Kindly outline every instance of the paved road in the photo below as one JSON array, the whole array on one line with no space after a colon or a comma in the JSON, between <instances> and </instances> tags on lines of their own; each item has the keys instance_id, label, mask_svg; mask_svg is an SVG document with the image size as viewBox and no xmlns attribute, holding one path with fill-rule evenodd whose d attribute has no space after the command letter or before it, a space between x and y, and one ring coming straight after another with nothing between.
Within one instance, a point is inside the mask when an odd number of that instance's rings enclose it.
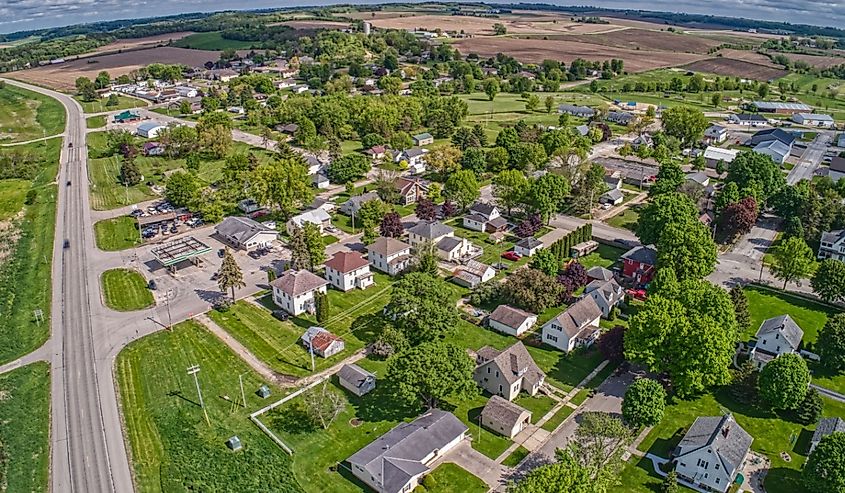
<instances>
[{"instance_id":1,"label":"paved road","mask_svg":"<svg viewBox=\"0 0 845 493\"><path fill-rule=\"evenodd\" d=\"M811 180L819 166L826 150L827 150L832 138L830 134L823 132L819 132L814 140L808 144L799 161L790 172L787 177L787 184L793 185L804 179Z\"/></svg>"}]
</instances>

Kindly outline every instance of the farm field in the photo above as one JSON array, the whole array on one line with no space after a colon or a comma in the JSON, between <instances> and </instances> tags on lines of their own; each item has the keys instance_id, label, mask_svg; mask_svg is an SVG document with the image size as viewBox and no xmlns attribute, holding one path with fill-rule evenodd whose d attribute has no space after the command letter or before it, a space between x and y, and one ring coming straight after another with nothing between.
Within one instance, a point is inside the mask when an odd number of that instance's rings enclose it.
<instances>
[{"instance_id":1,"label":"farm field","mask_svg":"<svg viewBox=\"0 0 845 493\"><path fill-rule=\"evenodd\" d=\"M493 24L498 23L504 24L509 34L545 34L568 33L576 34L593 32L597 31L601 32L616 28L615 26L577 23L570 21L569 16L551 13L528 13L521 15L505 15L495 18L487 18L467 16L454 16L423 12L401 12L387 14L373 18L367 13L362 18L372 23L375 27L411 30L420 29L431 30L440 29L446 31L463 31L470 34L479 35L494 35Z\"/></svg>"},{"instance_id":2,"label":"farm field","mask_svg":"<svg viewBox=\"0 0 845 493\"><path fill-rule=\"evenodd\" d=\"M326 21L316 20L289 20L272 24L270 25L281 25L288 26L294 29L301 30L332 29L342 29L349 28L349 22L324 20Z\"/></svg>"},{"instance_id":3,"label":"farm field","mask_svg":"<svg viewBox=\"0 0 845 493\"><path fill-rule=\"evenodd\" d=\"M727 48L721 50L717 53L726 59L739 60L747 62L779 68L779 66L773 63L769 57L764 54L749 50L740 50Z\"/></svg>"},{"instance_id":4,"label":"farm field","mask_svg":"<svg viewBox=\"0 0 845 493\"><path fill-rule=\"evenodd\" d=\"M0 89L0 143L22 142L54 135L61 133L64 129L66 117L64 108L60 102L50 97L8 84L1 84Z\"/></svg>"},{"instance_id":5,"label":"farm field","mask_svg":"<svg viewBox=\"0 0 845 493\"><path fill-rule=\"evenodd\" d=\"M3 491L49 492L50 434L50 369L48 363L38 362L11 371L0 376L0 424L0 456L4 459L0 464Z\"/></svg>"},{"instance_id":6,"label":"farm field","mask_svg":"<svg viewBox=\"0 0 845 493\"><path fill-rule=\"evenodd\" d=\"M153 296L147 286L147 282L139 272L129 269L113 269L104 272L101 279L103 290L103 295L106 306L117 311L136 311L155 305Z\"/></svg>"},{"instance_id":7,"label":"farm field","mask_svg":"<svg viewBox=\"0 0 845 493\"><path fill-rule=\"evenodd\" d=\"M302 491L291 472L292 459L248 420L248 413L268 403L259 398L254 391L265 382L202 325L189 321L175 326L173 330L155 333L130 344L117 356L115 368L137 492L159 492L192 489L210 491L228 491L236 484L239 491L268 491L291 493ZM208 424L198 403L195 382L184 370L193 365L200 366L198 377L208 415ZM238 375L242 375L247 402L244 408L227 399L240 395ZM226 446L225 441L236 434L245 448L233 454ZM272 387L273 399L279 391Z\"/></svg>"},{"instance_id":8,"label":"farm field","mask_svg":"<svg viewBox=\"0 0 845 493\"><path fill-rule=\"evenodd\" d=\"M786 70L740 60L725 58L709 58L682 66L689 71L715 74L724 76L739 77L761 81L767 81L780 78L790 73Z\"/></svg>"},{"instance_id":9,"label":"farm field","mask_svg":"<svg viewBox=\"0 0 845 493\"><path fill-rule=\"evenodd\" d=\"M100 250L109 251L119 251L134 247L142 243L136 220L130 216L119 216L121 217L107 219L96 222L94 225L96 245Z\"/></svg>"},{"instance_id":10,"label":"farm field","mask_svg":"<svg viewBox=\"0 0 845 493\"><path fill-rule=\"evenodd\" d=\"M845 63L845 57L839 56L825 56L801 54L785 54L791 61L803 61L816 68L827 68Z\"/></svg>"},{"instance_id":11,"label":"farm field","mask_svg":"<svg viewBox=\"0 0 845 493\"><path fill-rule=\"evenodd\" d=\"M110 43L100 47L93 51L82 56L90 56L105 53L110 53L119 51L134 50L157 47L173 42L190 35L194 33L188 31L183 32L176 32L138 38L132 38L116 40Z\"/></svg>"},{"instance_id":12,"label":"farm field","mask_svg":"<svg viewBox=\"0 0 845 493\"><path fill-rule=\"evenodd\" d=\"M223 38L220 32L216 31L190 34L172 43L173 47L203 50L249 49L255 42L227 39Z\"/></svg>"},{"instance_id":13,"label":"farm field","mask_svg":"<svg viewBox=\"0 0 845 493\"><path fill-rule=\"evenodd\" d=\"M665 31L632 28L628 29L619 29L608 32L586 34L577 36L557 37L549 37L549 39L568 39L585 43L593 43L616 48L648 50L706 54L709 49L719 45L719 41L691 34L675 33Z\"/></svg>"}]
</instances>

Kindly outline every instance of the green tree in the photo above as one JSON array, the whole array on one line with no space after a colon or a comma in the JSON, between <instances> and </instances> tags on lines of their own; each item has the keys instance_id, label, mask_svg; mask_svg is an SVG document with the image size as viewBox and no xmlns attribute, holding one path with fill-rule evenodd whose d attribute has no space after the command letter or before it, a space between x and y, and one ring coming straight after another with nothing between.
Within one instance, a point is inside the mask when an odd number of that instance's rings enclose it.
<instances>
[{"instance_id":1,"label":"green tree","mask_svg":"<svg viewBox=\"0 0 845 493\"><path fill-rule=\"evenodd\" d=\"M845 490L845 432L835 432L822 438L811 454L802 472L802 477L805 487L812 493L840 493Z\"/></svg>"},{"instance_id":2,"label":"green tree","mask_svg":"<svg viewBox=\"0 0 845 493\"><path fill-rule=\"evenodd\" d=\"M454 332L459 320L457 309L454 303L449 297L450 289L445 280L427 273L412 272L393 285L390 300L384 311L386 317L393 320L396 327L403 332L412 345L438 340Z\"/></svg>"},{"instance_id":3,"label":"green tree","mask_svg":"<svg viewBox=\"0 0 845 493\"><path fill-rule=\"evenodd\" d=\"M531 258L530 267L539 270L549 276L556 276L560 268L560 262L555 254L550 249L543 249L539 251Z\"/></svg>"},{"instance_id":4,"label":"green tree","mask_svg":"<svg viewBox=\"0 0 845 493\"><path fill-rule=\"evenodd\" d=\"M436 247L432 241L427 240L417 244L412 251L414 259L413 263L415 271L427 274L436 278L439 273L439 258Z\"/></svg>"},{"instance_id":5,"label":"green tree","mask_svg":"<svg viewBox=\"0 0 845 493\"><path fill-rule=\"evenodd\" d=\"M166 181L165 196L169 202L178 207L186 207L193 206L199 194L199 186L196 179L192 174L181 171L177 171L169 176Z\"/></svg>"},{"instance_id":6,"label":"green tree","mask_svg":"<svg viewBox=\"0 0 845 493\"><path fill-rule=\"evenodd\" d=\"M786 186L785 176L780 166L773 161L770 156L750 151L744 151L739 153L731 163L726 180L727 183L735 182L739 190L754 188L755 183L762 188L763 197L758 197L758 202L764 202Z\"/></svg>"},{"instance_id":7,"label":"green tree","mask_svg":"<svg viewBox=\"0 0 845 493\"><path fill-rule=\"evenodd\" d=\"M802 402L797 407L792 414L795 421L804 425L813 425L817 423L823 412L824 408L824 402L819 392L814 388L809 388Z\"/></svg>"},{"instance_id":8,"label":"green tree","mask_svg":"<svg viewBox=\"0 0 845 493\"><path fill-rule=\"evenodd\" d=\"M114 93L113 93L108 96L106 103L106 107L115 107L119 105L120 104L120 100L118 95Z\"/></svg>"},{"instance_id":9,"label":"green tree","mask_svg":"<svg viewBox=\"0 0 845 493\"><path fill-rule=\"evenodd\" d=\"M314 293L315 311L316 319L318 323L325 323L329 319L330 315L330 302L327 294L318 291Z\"/></svg>"},{"instance_id":10,"label":"green tree","mask_svg":"<svg viewBox=\"0 0 845 493\"><path fill-rule=\"evenodd\" d=\"M730 205L739 202L740 198L739 189L736 182L728 182L717 195L716 200L716 211L720 213L726 209Z\"/></svg>"},{"instance_id":11,"label":"green tree","mask_svg":"<svg viewBox=\"0 0 845 493\"><path fill-rule=\"evenodd\" d=\"M192 113L192 109L190 101L186 100L182 100L179 107L179 111L181 115L189 115Z\"/></svg>"},{"instance_id":12,"label":"green tree","mask_svg":"<svg viewBox=\"0 0 845 493\"><path fill-rule=\"evenodd\" d=\"M465 209L480 197L480 186L474 173L468 170L460 170L451 174L447 179L444 188L444 193L447 198L459 204L462 209Z\"/></svg>"},{"instance_id":13,"label":"green tree","mask_svg":"<svg viewBox=\"0 0 845 493\"><path fill-rule=\"evenodd\" d=\"M231 290L232 301L235 302L235 290L246 285L244 281L242 272L235 259L228 248L225 248L224 255L221 266L217 273L217 285L224 294L227 290Z\"/></svg>"},{"instance_id":14,"label":"green tree","mask_svg":"<svg viewBox=\"0 0 845 493\"><path fill-rule=\"evenodd\" d=\"M759 390L761 397L775 409L790 410L796 409L805 397L810 381L810 374L806 362L799 354L783 354L766 364L760 372L758 383Z\"/></svg>"},{"instance_id":15,"label":"green tree","mask_svg":"<svg viewBox=\"0 0 845 493\"><path fill-rule=\"evenodd\" d=\"M717 248L711 237L709 229L699 221L695 221L685 224L668 224L661 233L657 245L657 268L668 268L674 270L679 280L692 279L702 279L714 271L717 259Z\"/></svg>"},{"instance_id":16,"label":"green tree","mask_svg":"<svg viewBox=\"0 0 845 493\"><path fill-rule=\"evenodd\" d=\"M649 190L649 196L653 198L663 194L673 193L678 191L680 186L685 182L685 175L678 163L673 161L662 161L655 182ZM665 146L658 146L657 149L665 149ZM645 146L640 146L641 149Z\"/></svg>"},{"instance_id":17,"label":"green tree","mask_svg":"<svg viewBox=\"0 0 845 493\"><path fill-rule=\"evenodd\" d=\"M734 306L734 311L740 333L743 333L747 331L751 328L751 318L748 306L748 301L744 290L741 285L736 285L731 288L729 293Z\"/></svg>"},{"instance_id":18,"label":"green tree","mask_svg":"<svg viewBox=\"0 0 845 493\"><path fill-rule=\"evenodd\" d=\"M387 76L379 79L378 84L379 89L383 90L385 94L392 95L398 95L402 85L402 81L399 77Z\"/></svg>"},{"instance_id":19,"label":"green tree","mask_svg":"<svg viewBox=\"0 0 845 493\"><path fill-rule=\"evenodd\" d=\"M618 476L624 464L621 457L634 438L632 430L625 425L622 420L609 413L601 412L583 412L575 434L575 440L570 442L569 451L580 465L587 469L595 485L596 491L602 491L606 488L619 484Z\"/></svg>"},{"instance_id":20,"label":"green tree","mask_svg":"<svg viewBox=\"0 0 845 493\"><path fill-rule=\"evenodd\" d=\"M520 269L508 276L502 286L502 298L508 300L515 305L531 312L540 313L553 306L558 304L563 293L563 289L556 279L536 269Z\"/></svg>"},{"instance_id":21,"label":"green tree","mask_svg":"<svg viewBox=\"0 0 845 493\"><path fill-rule=\"evenodd\" d=\"M494 78L486 78L482 84L484 93L487 95L490 101L493 101L495 97L500 90L500 88L498 80Z\"/></svg>"},{"instance_id":22,"label":"green tree","mask_svg":"<svg viewBox=\"0 0 845 493\"><path fill-rule=\"evenodd\" d=\"M75 83L78 95L80 96L82 100L87 102L96 101L98 98L98 96L95 84L91 80L86 77L81 77L76 79Z\"/></svg>"},{"instance_id":23,"label":"green tree","mask_svg":"<svg viewBox=\"0 0 845 493\"><path fill-rule=\"evenodd\" d=\"M622 416L629 425L636 428L656 425L662 420L665 407L666 392L661 384L654 379L643 378L635 381L626 391L622 404Z\"/></svg>"},{"instance_id":24,"label":"green tree","mask_svg":"<svg viewBox=\"0 0 845 493\"><path fill-rule=\"evenodd\" d=\"M680 491L677 479L677 474L673 469L665 477L661 486L661 493L677 493Z\"/></svg>"},{"instance_id":25,"label":"green tree","mask_svg":"<svg viewBox=\"0 0 845 493\"><path fill-rule=\"evenodd\" d=\"M476 365L463 348L453 344L440 341L431 341L409 349L391 358L387 364L386 379L395 398L400 401L412 406L421 402L428 408L435 408L448 397L464 397L478 391L472 376Z\"/></svg>"},{"instance_id":26,"label":"green tree","mask_svg":"<svg viewBox=\"0 0 845 493\"><path fill-rule=\"evenodd\" d=\"M288 246L291 252L290 267L295 270L309 269L310 265L310 256L308 248L302 228L295 226L293 228Z\"/></svg>"},{"instance_id":27,"label":"green tree","mask_svg":"<svg viewBox=\"0 0 845 493\"><path fill-rule=\"evenodd\" d=\"M787 282L794 282L811 276L815 267L815 257L812 250L802 238L791 237L786 239L778 246L774 248L770 270L776 279L783 280L783 289L786 289Z\"/></svg>"},{"instance_id":28,"label":"green tree","mask_svg":"<svg viewBox=\"0 0 845 493\"><path fill-rule=\"evenodd\" d=\"M722 100L722 97L720 93L713 93L711 97L711 101L712 105L716 108L718 108Z\"/></svg>"},{"instance_id":29,"label":"green tree","mask_svg":"<svg viewBox=\"0 0 845 493\"><path fill-rule=\"evenodd\" d=\"M317 134L316 126L312 120L304 118L301 118L297 124L298 126L294 134L294 139L296 143L305 148L311 150L318 150L322 148L322 143Z\"/></svg>"},{"instance_id":30,"label":"green tree","mask_svg":"<svg viewBox=\"0 0 845 493\"><path fill-rule=\"evenodd\" d=\"M544 100L544 104L546 109L546 112L550 114L553 110L555 101L554 97L550 95L551 96L547 96Z\"/></svg>"},{"instance_id":31,"label":"green tree","mask_svg":"<svg viewBox=\"0 0 845 493\"><path fill-rule=\"evenodd\" d=\"M530 94L527 99L525 105L526 103L526 110L529 112L534 112L539 107L540 103L540 97L535 94Z\"/></svg>"},{"instance_id":32,"label":"green tree","mask_svg":"<svg viewBox=\"0 0 845 493\"><path fill-rule=\"evenodd\" d=\"M817 342L814 347L821 359L821 363L830 370L836 372L840 372L845 371L845 314L838 313L829 317L819 333Z\"/></svg>"},{"instance_id":33,"label":"green tree","mask_svg":"<svg viewBox=\"0 0 845 493\"><path fill-rule=\"evenodd\" d=\"M261 164L255 169L252 179L252 191L256 200L262 203L275 205L285 217L289 217L294 211L313 201L315 193L308 175L308 171L301 157L295 156L278 156L270 162Z\"/></svg>"},{"instance_id":34,"label":"green tree","mask_svg":"<svg viewBox=\"0 0 845 493\"><path fill-rule=\"evenodd\" d=\"M673 136L679 139L684 146L691 146L698 142L703 136L704 132L709 125L709 122L701 110L688 106L680 105L668 109L663 112L662 117L663 128L667 135Z\"/></svg>"},{"instance_id":35,"label":"green tree","mask_svg":"<svg viewBox=\"0 0 845 493\"><path fill-rule=\"evenodd\" d=\"M524 173L518 170L503 170L493 179L493 195L497 198L497 203L505 207L508 215L511 215L512 208L523 202L530 187L530 184Z\"/></svg>"},{"instance_id":36,"label":"green tree","mask_svg":"<svg viewBox=\"0 0 845 493\"><path fill-rule=\"evenodd\" d=\"M322 238L322 234L319 227L315 224L310 222L305 222L302 228L302 232L308 255L308 266L309 270L315 271L318 266L326 261L325 248Z\"/></svg>"},{"instance_id":37,"label":"green tree","mask_svg":"<svg viewBox=\"0 0 845 493\"><path fill-rule=\"evenodd\" d=\"M606 490L598 489L587 468L580 465L569 452L558 450L556 462L538 467L532 470L522 479L508 487L508 493L601 493Z\"/></svg>"},{"instance_id":38,"label":"green tree","mask_svg":"<svg viewBox=\"0 0 845 493\"><path fill-rule=\"evenodd\" d=\"M530 185L528 196L528 201L532 209L548 221L554 213L558 212L564 205L571 192L569 181L564 177L560 175L551 173L547 173L533 181Z\"/></svg>"},{"instance_id":39,"label":"green tree","mask_svg":"<svg viewBox=\"0 0 845 493\"><path fill-rule=\"evenodd\" d=\"M120 181L125 187L138 185L141 181L142 176L133 158L124 158L120 170Z\"/></svg>"},{"instance_id":40,"label":"green tree","mask_svg":"<svg viewBox=\"0 0 845 493\"><path fill-rule=\"evenodd\" d=\"M332 161L328 167L327 172L328 178L334 183L342 183L353 182L365 176L371 168L371 162L365 155L355 153L342 156Z\"/></svg>"},{"instance_id":41,"label":"green tree","mask_svg":"<svg viewBox=\"0 0 845 493\"><path fill-rule=\"evenodd\" d=\"M690 198L680 193L674 192L656 196L641 210L637 225L637 235L643 245L657 244L663 231L670 225L687 225L697 222L698 212L697 208Z\"/></svg>"},{"instance_id":42,"label":"green tree","mask_svg":"<svg viewBox=\"0 0 845 493\"><path fill-rule=\"evenodd\" d=\"M382 200L369 200L362 204L356 216L359 221L364 233L364 241L367 245L376 238L378 229L385 216L389 211L389 207Z\"/></svg>"},{"instance_id":43,"label":"green tree","mask_svg":"<svg viewBox=\"0 0 845 493\"><path fill-rule=\"evenodd\" d=\"M818 267L811 280L812 290L828 303L845 301L845 262L833 259L825 259Z\"/></svg>"}]
</instances>

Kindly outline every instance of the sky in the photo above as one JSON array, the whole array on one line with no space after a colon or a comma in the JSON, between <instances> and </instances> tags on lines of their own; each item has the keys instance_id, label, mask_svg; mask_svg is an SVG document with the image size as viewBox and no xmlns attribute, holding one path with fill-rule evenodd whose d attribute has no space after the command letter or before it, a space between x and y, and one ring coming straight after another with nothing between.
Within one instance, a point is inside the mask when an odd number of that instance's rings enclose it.
<instances>
[{"instance_id":1,"label":"sky","mask_svg":"<svg viewBox=\"0 0 845 493\"><path fill-rule=\"evenodd\" d=\"M19 0L0 0L0 33L60 26L106 20L125 19L186 13L248 8L255 9L304 5L326 5L336 3L340 0L251 0L247 2L240 0ZM628 0L544 0L544 3L567 5L588 5L600 7L695 13L780 21L827 26L845 26L845 0L652 0L648 1ZM378 0L347 0L348 3L365 4L379 3Z\"/></svg>"}]
</instances>

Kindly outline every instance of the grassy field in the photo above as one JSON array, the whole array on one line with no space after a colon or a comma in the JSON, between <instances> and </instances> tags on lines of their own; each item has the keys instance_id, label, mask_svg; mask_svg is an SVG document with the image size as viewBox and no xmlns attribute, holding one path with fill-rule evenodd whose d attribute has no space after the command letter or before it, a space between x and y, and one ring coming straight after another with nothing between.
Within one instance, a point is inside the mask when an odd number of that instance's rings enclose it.
<instances>
[{"instance_id":1,"label":"grassy field","mask_svg":"<svg viewBox=\"0 0 845 493\"><path fill-rule=\"evenodd\" d=\"M82 106L84 113L99 113L148 106L147 102L141 99L120 95L118 95L118 104L113 106L108 106L106 105L108 98L102 98L96 101L84 101L76 95L75 98Z\"/></svg>"},{"instance_id":2,"label":"grassy field","mask_svg":"<svg viewBox=\"0 0 845 493\"><path fill-rule=\"evenodd\" d=\"M436 484L433 488L425 490L429 493L486 493L489 489L485 482L457 465L450 463L443 463L430 473Z\"/></svg>"},{"instance_id":3,"label":"grassy field","mask_svg":"<svg viewBox=\"0 0 845 493\"><path fill-rule=\"evenodd\" d=\"M510 467L514 467L518 465L524 458L528 456L530 452L527 449L520 445L517 449L512 452L502 463L505 466Z\"/></svg>"},{"instance_id":4,"label":"grassy field","mask_svg":"<svg viewBox=\"0 0 845 493\"><path fill-rule=\"evenodd\" d=\"M9 255L0 266L0 320L0 364L10 361L33 350L42 344L49 336L49 316L51 304L51 288L50 277L56 214L56 203L57 187L55 183L61 139L57 138L23 146L42 156L46 164L38 175L30 182L14 181L24 194L30 189L37 191L32 205L24 205L20 211L20 221L16 222L17 242L12 247L13 239L9 237L3 239L10 247ZM36 309L43 310L44 321L36 321L33 314Z\"/></svg>"},{"instance_id":5,"label":"grassy field","mask_svg":"<svg viewBox=\"0 0 845 493\"><path fill-rule=\"evenodd\" d=\"M132 216L121 216L120 217L102 220L95 223L94 226L96 243L98 248L105 251L119 251L135 247L141 243L137 222Z\"/></svg>"},{"instance_id":6,"label":"grassy field","mask_svg":"<svg viewBox=\"0 0 845 493\"><path fill-rule=\"evenodd\" d=\"M547 431L552 432L575 411L572 407L564 406L557 411L552 417L541 426L541 428Z\"/></svg>"},{"instance_id":7,"label":"grassy field","mask_svg":"<svg viewBox=\"0 0 845 493\"><path fill-rule=\"evenodd\" d=\"M196 491L268 491L291 493L302 491L291 472L291 458L248 420L248 412L266 404L253 391L265 382L222 343L199 324L189 321L175 326L173 331L162 331L133 342L117 356L116 373L137 492ZM195 383L185 370L191 365L199 365L201 369L197 376L202 390L210 425L206 421L198 404ZM238 374L243 376L247 404L245 409L232 403L226 396L239 396ZM225 440L238 435L244 448L236 453L226 449Z\"/></svg>"},{"instance_id":8,"label":"grassy field","mask_svg":"<svg viewBox=\"0 0 845 493\"><path fill-rule=\"evenodd\" d=\"M59 134L64 130L66 118L64 107L58 100L24 89L8 84L1 84L0 89L0 142L21 142Z\"/></svg>"},{"instance_id":9,"label":"grassy field","mask_svg":"<svg viewBox=\"0 0 845 493\"><path fill-rule=\"evenodd\" d=\"M93 116L86 119L87 128L92 129L100 128L105 127L107 123L106 120L106 116L102 115L97 116Z\"/></svg>"},{"instance_id":10,"label":"grassy field","mask_svg":"<svg viewBox=\"0 0 845 493\"><path fill-rule=\"evenodd\" d=\"M637 224L639 216L638 208L637 206L633 206L620 213L606 220L605 223L614 227L627 229L631 231L636 231Z\"/></svg>"},{"instance_id":11,"label":"grassy field","mask_svg":"<svg viewBox=\"0 0 845 493\"><path fill-rule=\"evenodd\" d=\"M105 271L102 275L103 295L106 306L117 311L131 311L140 310L154 305L155 301L151 292L147 287L147 282L141 274L131 269L114 269Z\"/></svg>"},{"instance_id":12,"label":"grassy field","mask_svg":"<svg viewBox=\"0 0 845 493\"><path fill-rule=\"evenodd\" d=\"M597 250L590 254L580 258L577 260L587 269L598 266L610 269L626 251L624 249L602 244L600 244Z\"/></svg>"},{"instance_id":13,"label":"grassy field","mask_svg":"<svg viewBox=\"0 0 845 493\"><path fill-rule=\"evenodd\" d=\"M647 459L632 456L626 464L618 476L621 481L619 485L609 491L612 493L652 493L659 492L664 479L655 472L651 461ZM679 484L680 491L686 492L691 490Z\"/></svg>"},{"instance_id":14,"label":"grassy field","mask_svg":"<svg viewBox=\"0 0 845 493\"><path fill-rule=\"evenodd\" d=\"M195 33L180 39L173 42L172 46L191 49L220 51L228 49L233 49L237 50L244 49L248 49L254 44L253 42L228 39L223 38L220 32L214 31L212 32Z\"/></svg>"},{"instance_id":15,"label":"grassy field","mask_svg":"<svg viewBox=\"0 0 845 493\"><path fill-rule=\"evenodd\" d=\"M777 291L748 285L745 289L751 320L751 326L748 332L741 336L742 340L747 340L754 336L763 321L769 318L787 314L804 330L803 344L812 347L816 340L819 332L824 325L828 316L837 313L836 309L801 298Z\"/></svg>"},{"instance_id":16,"label":"grassy field","mask_svg":"<svg viewBox=\"0 0 845 493\"><path fill-rule=\"evenodd\" d=\"M25 197L30 185L30 181L18 179L8 179L4 180L0 180L0 221L4 221L18 214L24 206Z\"/></svg>"},{"instance_id":17,"label":"grassy field","mask_svg":"<svg viewBox=\"0 0 845 493\"><path fill-rule=\"evenodd\" d=\"M28 365L0 375L0 439L0 482L0 490L11 492L49 492L50 432L50 376L48 363L39 362Z\"/></svg>"}]
</instances>

